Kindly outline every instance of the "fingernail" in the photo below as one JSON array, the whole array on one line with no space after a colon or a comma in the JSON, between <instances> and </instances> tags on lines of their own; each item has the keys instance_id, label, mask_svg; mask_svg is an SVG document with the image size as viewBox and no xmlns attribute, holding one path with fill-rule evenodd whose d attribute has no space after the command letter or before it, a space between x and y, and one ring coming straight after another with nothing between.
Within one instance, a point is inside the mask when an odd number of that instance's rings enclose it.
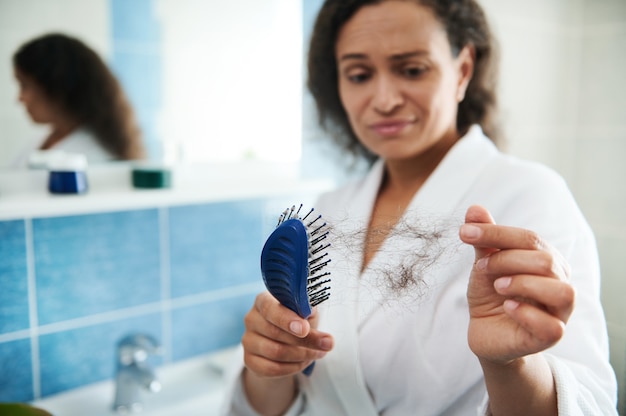
<instances>
[{"instance_id":1,"label":"fingernail","mask_svg":"<svg viewBox=\"0 0 626 416\"><path fill-rule=\"evenodd\" d=\"M327 337L323 337L325 338L321 338L319 342L319 347L324 350L330 350L332 347L332 342L331 338Z\"/></svg>"},{"instance_id":2,"label":"fingernail","mask_svg":"<svg viewBox=\"0 0 626 416\"><path fill-rule=\"evenodd\" d=\"M487 266L488 262L488 257L483 257L476 262L475 266L477 270L485 270Z\"/></svg>"},{"instance_id":3,"label":"fingernail","mask_svg":"<svg viewBox=\"0 0 626 416\"><path fill-rule=\"evenodd\" d=\"M318 351L316 355L316 359L320 359L324 357L327 353L324 351Z\"/></svg>"},{"instance_id":4,"label":"fingernail","mask_svg":"<svg viewBox=\"0 0 626 416\"><path fill-rule=\"evenodd\" d=\"M297 321L293 321L289 324L289 328L292 333L298 336L301 336L303 332L303 326L301 322Z\"/></svg>"},{"instance_id":5,"label":"fingernail","mask_svg":"<svg viewBox=\"0 0 626 416\"><path fill-rule=\"evenodd\" d=\"M503 304L503 308L508 311L513 311L520 305L519 302L512 299L506 299Z\"/></svg>"},{"instance_id":6,"label":"fingernail","mask_svg":"<svg viewBox=\"0 0 626 416\"><path fill-rule=\"evenodd\" d=\"M461 228L462 237L463 236L467 238L474 239L475 239L481 236L482 232L482 231L479 227L469 224L464 224Z\"/></svg>"},{"instance_id":7,"label":"fingernail","mask_svg":"<svg viewBox=\"0 0 626 416\"><path fill-rule=\"evenodd\" d=\"M499 278L494 281L494 287L498 290L506 289L510 284L511 282L511 277L501 277L503 278Z\"/></svg>"}]
</instances>

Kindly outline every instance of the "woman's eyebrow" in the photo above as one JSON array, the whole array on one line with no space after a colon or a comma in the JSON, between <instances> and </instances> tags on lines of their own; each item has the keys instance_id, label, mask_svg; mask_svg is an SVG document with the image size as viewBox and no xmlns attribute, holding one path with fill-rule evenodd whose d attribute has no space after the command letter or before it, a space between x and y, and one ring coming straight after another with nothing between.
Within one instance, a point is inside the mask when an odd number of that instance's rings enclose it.
<instances>
[{"instance_id":1,"label":"woman's eyebrow","mask_svg":"<svg viewBox=\"0 0 626 416\"><path fill-rule=\"evenodd\" d=\"M397 54L391 55L389 59L390 60L394 61L398 61L407 59L415 57L428 55L428 52L423 50L416 50L418 51L413 51Z\"/></svg>"},{"instance_id":2,"label":"woman's eyebrow","mask_svg":"<svg viewBox=\"0 0 626 416\"><path fill-rule=\"evenodd\" d=\"M352 60L360 60L367 59L367 55L366 54L358 53L349 53L342 55L339 60L339 61Z\"/></svg>"},{"instance_id":3,"label":"woman's eyebrow","mask_svg":"<svg viewBox=\"0 0 626 416\"><path fill-rule=\"evenodd\" d=\"M428 51L418 50L417 51L413 51L396 54L390 56L388 60L395 61L399 61L419 56L423 56L428 55ZM348 53L340 56L339 61L352 60L363 60L368 58L367 54L361 53Z\"/></svg>"}]
</instances>

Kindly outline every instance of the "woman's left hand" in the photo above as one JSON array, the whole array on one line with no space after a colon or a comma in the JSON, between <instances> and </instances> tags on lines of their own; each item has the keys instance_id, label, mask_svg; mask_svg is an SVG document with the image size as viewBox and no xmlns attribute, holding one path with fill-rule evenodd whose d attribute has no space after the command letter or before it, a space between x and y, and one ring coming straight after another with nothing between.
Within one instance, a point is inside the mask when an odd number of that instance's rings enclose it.
<instances>
[{"instance_id":1,"label":"woman's left hand","mask_svg":"<svg viewBox=\"0 0 626 416\"><path fill-rule=\"evenodd\" d=\"M460 240L475 247L476 259L470 277L467 294L469 304L470 320L468 335L469 346L478 358L495 363L506 364L518 358L543 351L557 343L564 334L564 328L574 308L575 291L569 282L569 266L561 254L533 232L525 229L496 225L488 211L481 206L472 206L467 211L464 225L460 229Z\"/></svg>"}]
</instances>

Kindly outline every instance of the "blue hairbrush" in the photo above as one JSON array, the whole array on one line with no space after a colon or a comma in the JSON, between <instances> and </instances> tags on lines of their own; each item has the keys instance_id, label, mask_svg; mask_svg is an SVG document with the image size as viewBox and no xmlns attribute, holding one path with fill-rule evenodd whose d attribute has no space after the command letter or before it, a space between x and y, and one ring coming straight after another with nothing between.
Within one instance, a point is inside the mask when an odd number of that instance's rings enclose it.
<instances>
[{"instance_id":1,"label":"blue hairbrush","mask_svg":"<svg viewBox=\"0 0 626 416\"><path fill-rule=\"evenodd\" d=\"M302 205L296 210L294 206L284 211L279 218L276 228L267 239L261 252L261 269L264 282L267 289L280 303L305 319L311 315L313 307L328 299L330 295L328 287L330 272L322 272L330 261L326 251L330 244L325 241L328 236L327 225L321 219L321 215L311 220L312 208L302 219L299 215ZM313 370L314 362L302 372L309 376Z\"/></svg>"}]
</instances>

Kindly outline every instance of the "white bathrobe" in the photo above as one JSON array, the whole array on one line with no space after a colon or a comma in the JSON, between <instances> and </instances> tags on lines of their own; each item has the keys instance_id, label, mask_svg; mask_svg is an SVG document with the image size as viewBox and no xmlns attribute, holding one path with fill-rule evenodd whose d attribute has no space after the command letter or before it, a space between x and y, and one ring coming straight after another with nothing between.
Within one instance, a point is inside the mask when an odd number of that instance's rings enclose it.
<instances>
[{"instance_id":1,"label":"white bathrobe","mask_svg":"<svg viewBox=\"0 0 626 416\"><path fill-rule=\"evenodd\" d=\"M404 216L364 272L360 273L364 235L383 173L383 162L377 162L365 178L321 197L315 208L331 226L332 287L330 300L320 306L320 329L335 336L335 348L317 363L311 377L299 375L300 395L287 415L372 415L401 416L456 415L461 416L485 414L488 399L480 365L467 344L468 311L466 289L474 257L474 249L459 242L458 231L469 205L480 204L490 211L497 223L530 229L540 234L566 257L572 268L571 280L577 291L576 305L562 340L543 354L548 358L556 382L560 415L616 415L616 380L608 359L608 339L600 298L599 265L594 237L565 183L556 173L540 165L520 160L500 153L476 125L451 150L412 200ZM240 381L234 381L223 414L254 415L243 394ZM410 270L418 282L402 290L399 270ZM241 373L238 366L232 374Z\"/></svg>"},{"instance_id":2,"label":"white bathrobe","mask_svg":"<svg viewBox=\"0 0 626 416\"><path fill-rule=\"evenodd\" d=\"M69 153L76 153L85 155L90 165L114 161L115 157L111 153L102 147L92 132L85 128L79 127L73 131L65 138L58 143L52 149L62 151ZM41 138L27 142L20 151L13 159L8 168L17 169L29 168L28 163L30 155L39 149L43 141Z\"/></svg>"}]
</instances>

